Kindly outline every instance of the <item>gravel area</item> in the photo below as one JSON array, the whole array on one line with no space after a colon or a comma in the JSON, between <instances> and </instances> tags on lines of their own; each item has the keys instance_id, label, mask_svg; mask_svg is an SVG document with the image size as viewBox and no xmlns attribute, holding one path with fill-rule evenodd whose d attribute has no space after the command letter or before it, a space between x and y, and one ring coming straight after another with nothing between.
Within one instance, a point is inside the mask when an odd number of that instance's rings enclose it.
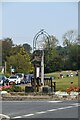
<instances>
[{"instance_id":1,"label":"gravel area","mask_svg":"<svg viewBox=\"0 0 80 120\"><path fill-rule=\"evenodd\" d=\"M71 95L67 96L63 96L53 95L47 95L43 94L45 95L22 95L24 96L16 95L15 96L13 95L10 96L4 95L1 97L1 100L6 101L10 101L14 100L15 101L19 100L20 101L33 100L80 100L80 96L69 96Z\"/></svg>"}]
</instances>

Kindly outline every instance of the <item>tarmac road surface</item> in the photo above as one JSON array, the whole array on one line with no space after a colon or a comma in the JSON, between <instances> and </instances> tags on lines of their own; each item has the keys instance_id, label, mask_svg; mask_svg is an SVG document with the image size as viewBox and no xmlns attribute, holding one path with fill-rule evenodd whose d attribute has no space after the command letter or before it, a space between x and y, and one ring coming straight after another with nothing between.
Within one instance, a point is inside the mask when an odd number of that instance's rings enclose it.
<instances>
[{"instance_id":1,"label":"tarmac road surface","mask_svg":"<svg viewBox=\"0 0 80 120\"><path fill-rule=\"evenodd\" d=\"M2 104L2 114L0 114L1 115L4 117L13 119L28 118L73 118L71 119L75 118L79 118L80 103L77 102L79 101L3 101Z\"/></svg>"}]
</instances>

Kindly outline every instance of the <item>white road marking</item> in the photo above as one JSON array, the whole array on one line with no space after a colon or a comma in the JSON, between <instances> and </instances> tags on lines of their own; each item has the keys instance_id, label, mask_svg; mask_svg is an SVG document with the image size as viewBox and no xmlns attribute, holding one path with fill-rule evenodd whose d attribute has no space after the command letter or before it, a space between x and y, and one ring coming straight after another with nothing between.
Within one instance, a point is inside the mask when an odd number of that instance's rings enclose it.
<instances>
[{"instance_id":1,"label":"white road marking","mask_svg":"<svg viewBox=\"0 0 80 120\"><path fill-rule=\"evenodd\" d=\"M53 112L54 111L67 109L72 108L73 106L67 106L69 107L64 107L55 109L47 110L49 112ZM75 105L74 108L75 107L76 107Z\"/></svg>"},{"instance_id":2,"label":"white road marking","mask_svg":"<svg viewBox=\"0 0 80 120\"><path fill-rule=\"evenodd\" d=\"M50 103L56 103L61 102L63 101L47 101Z\"/></svg>"},{"instance_id":3,"label":"white road marking","mask_svg":"<svg viewBox=\"0 0 80 120\"><path fill-rule=\"evenodd\" d=\"M80 105L76 104L73 104L74 106L60 107L62 108L52 109L44 111L35 112L34 114L29 114L20 116L14 117L11 119L20 118L27 117L38 114L43 114L44 113L51 112L59 110L63 110L72 108L80 106Z\"/></svg>"},{"instance_id":4,"label":"white road marking","mask_svg":"<svg viewBox=\"0 0 80 120\"><path fill-rule=\"evenodd\" d=\"M46 110L49 112L55 111L57 109L52 109L50 110Z\"/></svg>"},{"instance_id":5,"label":"white road marking","mask_svg":"<svg viewBox=\"0 0 80 120\"><path fill-rule=\"evenodd\" d=\"M11 118L14 119L20 118L27 117L34 115L35 114L28 114L26 115L18 116Z\"/></svg>"},{"instance_id":6,"label":"white road marking","mask_svg":"<svg viewBox=\"0 0 80 120\"><path fill-rule=\"evenodd\" d=\"M23 118L21 117L23 116L15 116L17 117L13 117L13 119Z\"/></svg>"},{"instance_id":7,"label":"white road marking","mask_svg":"<svg viewBox=\"0 0 80 120\"><path fill-rule=\"evenodd\" d=\"M29 116L33 116L35 114L26 114L28 115L24 115L22 116L28 117Z\"/></svg>"},{"instance_id":8,"label":"white road marking","mask_svg":"<svg viewBox=\"0 0 80 120\"><path fill-rule=\"evenodd\" d=\"M1 118L5 118L10 119L10 117L6 115L2 114L0 114L0 116Z\"/></svg>"},{"instance_id":9,"label":"white road marking","mask_svg":"<svg viewBox=\"0 0 80 120\"><path fill-rule=\"evenodd\" d=\"M70 106L66 107L59 108L56 110L60 110L72 108L73 106ZM78 106L76 106L73 107L77 107Z\"/></svg>"},{"instance_id":10,"label":"white road marking","mask_svg":"<svg viewBox=\"0 0 80 120\"><path fill-rule=\"evenodd\" d=\"M42 114L48 112L46 111L42 111L40 112L36 112L36 114Z\"/></svg>"}]
</instances>

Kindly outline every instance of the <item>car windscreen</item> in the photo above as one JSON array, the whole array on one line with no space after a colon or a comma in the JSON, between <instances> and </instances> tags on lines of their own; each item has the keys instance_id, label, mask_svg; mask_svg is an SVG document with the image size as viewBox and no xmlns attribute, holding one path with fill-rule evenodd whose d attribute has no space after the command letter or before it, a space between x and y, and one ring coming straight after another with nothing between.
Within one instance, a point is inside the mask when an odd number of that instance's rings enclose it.
<instances>
[{"instance_id":1,"label":"car windscreen","mask_svg":"<svg viewBox=\"0 0 80 120\"><path fill-rule=\"evenodd\" d=\"M15 75L21 78L22 76L22 74L17 74Z\"/></svg>"},{"instance_id":2,"label":"car windscreen","mask_svg":"<svg viewBox=\"0 0 80 120\"><path fill-rule=\"evenodd\" d=\"M15 76L11 76L10 79L14 79L18 77Z\"/></svg>"}]
</instances>

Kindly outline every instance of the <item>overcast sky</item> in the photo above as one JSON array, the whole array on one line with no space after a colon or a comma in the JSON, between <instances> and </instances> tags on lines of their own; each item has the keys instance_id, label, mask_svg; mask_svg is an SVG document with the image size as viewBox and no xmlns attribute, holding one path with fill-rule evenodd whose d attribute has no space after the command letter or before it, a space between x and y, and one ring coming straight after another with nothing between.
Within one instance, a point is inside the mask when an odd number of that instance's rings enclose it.
<instances>
[{"instance_id":1,"label":"overcast sky","mask_svg":"<svg viewBox=\"0 0 80 120\"><path fill-rule=\"evenodd\" d=\"M62 43L62 38L63 34L69 30L77 30L78 28L78 3L76 2L42 2L10 2L5 2L3 3L2 4L2 37L4 38L9 37L13 39L14 44L22 44L27 43L31 45L31 47L33 43L33 39L35 35L39 30L44 29L51 35L55 35L58 39L61 45Z\"/></svg>"}]
</instances>

